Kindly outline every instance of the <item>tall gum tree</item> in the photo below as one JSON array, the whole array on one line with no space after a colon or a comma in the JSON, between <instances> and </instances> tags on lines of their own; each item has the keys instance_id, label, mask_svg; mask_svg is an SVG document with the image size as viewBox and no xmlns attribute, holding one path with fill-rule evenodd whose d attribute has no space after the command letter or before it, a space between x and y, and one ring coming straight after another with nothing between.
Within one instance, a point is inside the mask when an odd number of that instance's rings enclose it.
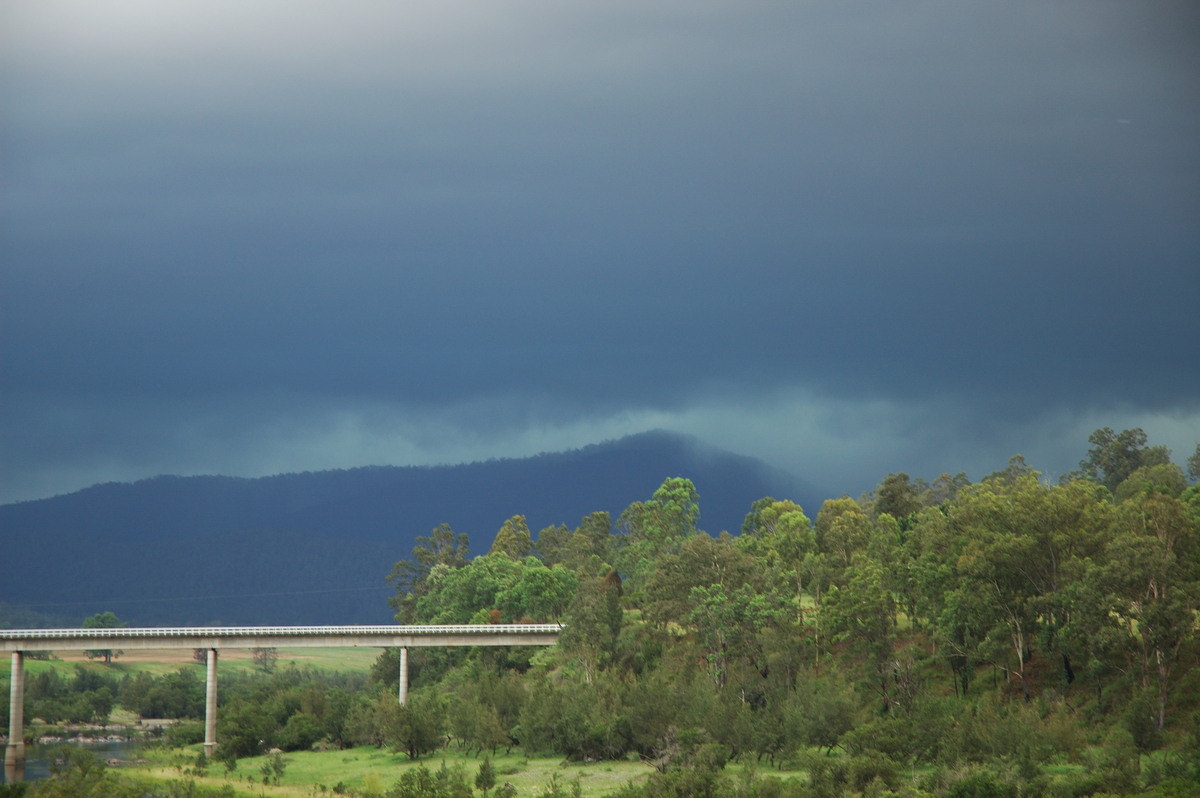
<instances>
[{"instance_id":1,"label":"tall gum tree","mask_svg":"<svg viewBox=\"0 0 1200 798\"><path fill-rule=\"evenodd\" d=\"M386 580L395 586L395 593L388 601L396 613L396 620L402 623L411 623L417 620L417 601L428 592L428 578L434 567L439 565L446 569L462 568L467 562L469 551L469 539L465 533L455 533L449 524L441 524L433 530L429 536L417 536L411 559L396 562Z\"/></svg>"},{"instance_id":2,"label":"tall gum tree","mask_svg":"<svg viewBox=\"0 0 1200 798\"><path fill-rule=\"evenodd\" d=\"M700 516L699 495L690 479L673 477L665 480L648 501L632 503L619 517L617 526L623 533L616 556L618 568L633 584L635 593L641 591L653 572L655 561L660 555L677 552L686 540L697 533L697 525Z\"/></svg>"},{"instance_id":3,"label":"tall gum tree","mask_svg":"<svg viewBox=\"0 0 1200 798\"><path fill-rule=\"evenodd\" d=\"M741 550L794 584L796 600L800 599L805 580L804 557L816 551L816 535L811 522L800 506L794 502L768 498L755 502L742 527L742 534L734 544Z\"/></svg>"},{"instance_id":4,"label":"tall gum tree","mask_svg":"<svg viewBox=\"0 0 1200 798\"><path fill-rule=\"evenodd\" d=\"M1116 531L1106 553L1107 581L1113 591L1113 612L1127 632L1136 651L1144 688L1155 687L1157 699L1157 725L1160 730L1164 726L1174 670L1181 647L1196 634L1195 619L1200 600L1200 514L1183 502L1161 493L1140 494L1121 504L1117 510Z\"/></svg>"},{"instance_id":5,"label":"tall gum tree","mask_svg":"<svg viewBox=\"0 0 1200 798\"><path fill-rule=\"evenodd\" d=\"M488 553L503 553L515 560L520 560L530 555L533 550L533 545L530 530L525 516L517 515L508 519L497 532Z\"/></svg>"},{"instance_id":6,"label":"tall gum tree","mask_svg":"<svg viewBox=\"0 0 1200 798\"><path fill-rule=\"evenodd\" d=\"M1101 551L1108 529L1107 515L1112 506L1098 499L1093 483L1078 481L1050 488L1030 474L1011 481L991 480L965 489L949 511L945 531L957 540L958 552L955 568L962 606L974 608L974 622L982 632L978 655L1002 668L1020 683L1024 697L1032 697L1028 674L1029 659L1040 646L1047 650L1056 648L1058 630L1067 622L1069 610L1060 589L1082 573L1085 560ZM1063 667L1070 680L1071 665L1064 651Z\"/></svg>"}]
</instances>

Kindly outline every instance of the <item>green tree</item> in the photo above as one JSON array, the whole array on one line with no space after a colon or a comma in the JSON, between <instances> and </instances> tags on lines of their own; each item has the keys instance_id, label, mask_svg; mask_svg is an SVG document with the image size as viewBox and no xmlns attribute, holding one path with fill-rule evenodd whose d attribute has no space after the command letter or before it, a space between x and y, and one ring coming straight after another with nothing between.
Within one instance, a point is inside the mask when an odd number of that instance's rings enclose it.
<instances>
[{"instance_id":1,"label":"green tree","mask_svg":"<svg viewBox=\"0 0 1200 798\"><path fill-rule=\"evenodd\" d=\"M844 569L849 566L853 555L864 550L870 537L871 519L858 503L848 497L844 496L837 499L826 500L818 513L815 526L817 541L820 550L828 555L836 569Z\"/></svg>"},{"instance_id":2,"label":"green tree","mask_svg":"<svg viewBox=\"0 0 1200 798\"><path fill-rule=\"evenodd\" d=\"M1000 480L1010 485L1015 484L1018 479L1024 477L1039 477L1039 473L1027 464L1023 455L1018 454L1010 457L1007 467L1000 471L994 472L984 477L983 482L995 480Z\"/></svg>"},{"instance_id":3,"label":"green tree","mask_svg":"<svg viewBox=\"0 0 1200 798\"><path fill-rule=\"evenodd\" d=\"M474 781L475 786L482 791L485 797L491 788L495 786L496 780L496 776L495 769L491 762L489 757L485 755L483 762L480 765Z\"/></svg>"},{"instance_id":4,"label":"green tree","mask_svg":"<svg viewBox=\"0 0 1200 798\"><path fill-rule=\"evenodd\" d=\"M285 751L299 751L310 750L314 744L321 740L325 733L319 719L312 714L301 711L291 715L277 735L277 745Z\"/></svg>"},{"instance_id":5,"label":"green tree","mask_svg":"<svg viewBox=\"0 0 1200 798\"><path fill-rule=\"evenodd\" d=\"M121 705L144 718L197 718L203 715L205 694L204 685L193 670L180 669L174 672L157 677L145 672L139 672L131 677L125 677L120 684L119 697Z\"/></svg>"},{"instance_id":6,"label":"green tree","mask_svg":"<svg viewBox=\"0 0 1200 798\"><path fill-rule=\"evenodd\" d=\"M384 740L394 751L404 751L411 761L438 749L442 740L441 711L435 699L419 694L414 696L404 705L398 704L391 692L384 692L377 701L377 711Z\"/></svg>"},{"instance_id":7,"label":"green tree","mask_svg":"<svg viewBox=\"0 0 1200 798\"><path fill-rule=\"evenodd\" d=\"M274 746L276 733L279 724L262 701L247 700L231 701L229 699L218 714L217 738L222 746L229 746L239 758L257 756Z\"/></svg>"},{"instance_id":8,"label":"green tree","mask_svg":"<svg viewBox=\"0 0 1200 798\"><path fill-rule=\"evenodd\" d=\"M1118 575L1106 560L1106 555L1087 560L1081 574L1067 584L1062 593L1069 612L1066 622L1059 631L1059 640L1074 674L1078 674L1094 689L1097 708L1104 707L1106 685L1126 671L1132 645L1129 632L1122 621L1120 612L1114 612L1114 607L1122 602L1115 595L1127 584L1124 575Z\"/></svg>"},{"instance_id":9,"label":"green tree","mask_svg":"<svg viewBox=\"0 0 1200 798\"><path fill-rule=\"evenodd\" d=\"M575 530L565 536L561 533L566 527L555 528L545 548L542 548L542 538L539 534L538 547L539 555L547 565L562 564L583 577L601 577L612 570L613 552L612 520L608 512L596 512L585 516Z\"/></svg>"},{"instance_id":10,"label":"green tree","mask_svg":"<svg viewBox=\"0 0 1200 798\"><path fill-rule=\"evenodd\" d=\"M521 562L522 570L515 582L501 590L496 597L496 605L505 617L514 621L555 621L563 615L576 592L579 580L575 573L562 565L548 567L534 557L527 557Z\"/></svg>"},{"instance_id":11,"label":"green tree","mask_svg":"<svg viewBox=\"0 0 1200 798\"><path fill-rule=\"evenodd\" d=\"M880 563L863 556L856 556L847 572L848 578L846 586L830 591L820 611L825 627L835 640L844 642L855 657L865 664L868 682L879 692L883 712L890 711L894 702L891 689L892 662L896 636L896 610L894 596L887 588L885 575Z\"/></svg>"},{"instance_id":12,"label":"green tree","mask_svg":"<svg viewBox=\"0 0 1200 798\"><path fill-rule=\"evenodd\" d=\"M907 473L901 472L888 475L876 489L874 510L876 514L888 514L903 524L923 507L922 486L912 481Z\"/></svg>"},{"instance_id":13,"label":"green tree","mask_svg":"<svg viewBox=\"0 0 1200 798\"><path fill-rule=\"evenodd\" d=\"M926 553L951 565L949 569L931 567L928 559L916 566L923 606L929 606L930 579L941 574L952 586L941 603L938 636L947 641L979 640L975 650L964 654L978 657L1002 668L1021 684L1026 698L1031 695L1027 672L1030 656L1039 645L1064 652L1057 637L1069 616L1065 586L1082 576L1088 558L1099 554L1108 535L1110 505L1099 500L1091 483L1077 481L1054 487L1043 486L1034 476L1021 476L1010 482L994 479L966 488L946 514L945 523L932 519L917 530ZM1070 663L1064 660L1064 669L1070 674Z\"/></svg>"},{"instance_id":14,"label":"green tree","mask_svg":"<svg viewBox=\"0 0 1200 798\"><path fill-rule=\"evenodd\" d=\"M607 665L614 656L623 618L620 597L621 590L619 578L614 570L607 579L582 579L564 618L564 627L560 635L559 647L582 671L585 681L590 684L598 670Z\"/></svg>"},{"instance_id":15,"label":"green tree","mask_svg":"<svg viewBox=\"0 0 1200 798\"><path fill-rule=\"evenodd\" d=\"M506 552L491 552L455 570L441 564L434 566L426 580L425 593L416 601L414 617L428 623L457 623L534 620L552 620L561 616L569 604L578 584L578 578L573 572L560 565L549 568L532 556L515 562Z\"/></svg>"},{"instance_id":16,"label":"green tree","mask_svg":"<svg viewBox=\"0 0 1200 798\"><path fill-rule=\"evenodd\" d=\"M853 727L856 704L851 690L847 685L832 678L814 678L798 686L791 701L794 711L798 716L798 732L803 743L832 752L842 735Z\"/></svg>"},{"instance_id":17,"label":"green tree","mask_svg":"<svg viewBox=\"0 0 1200 798\"><path fill-rule=\"evenodd\" d=\"M965 472L960 472L952 476L946 472L936 478L930 488L929 503L934 506L943 505L955 499L959 491L971 483Z\"/></svg>"},{"instance_id":18,"label":"green tree","mask_svg":"<svg viewBox=\"0 0 1200 798\"><path fill-rule=\"evenodd\" d=\"M752 557L739 549L727 534L716 540L706 534L701 533L689 537L676 551L660 554L653 564L652 574L646 585L642 605L644 618L662 629L672 622L681 623L685 622L692 607L691 590L698 586L725 585L731 589L748 583L761 589L765 574Z\"/></svg>"},{"instance_id":19,"label":"green tree","mask_svg":"<svg viewBox=\"0 0 1200 798\"><path fill-rule=\"evenodd\" d=\"M607 559L611 553L613 525L610 514L606 511L596 511L583 517L574 531L574 537L581 539L580 546L589 556L594 554L603 559Z\"/></svg>"},{"instance_id":20,"label":"green tree","mask_svg":"<svg viewBox=\"0 0 1200 798\"><path fill-rule=\"evenodd\" d=\"M1200 604L1200 521L1184 503L1167 495L1152 493L1136 497L1120 505L1116 525L1117 530L1105 553L1108 584L1112 586L1115 601L1110 610L1132 637L1144 687L1155 686L1157 694L1158 729L1164 728L1171 684L1181 649L1185 642L1196 637L1195 616Z\"/></svg>"},{"instance_id":21,"label":"green tree","mask_svg":"<svg viewBox=\"0 0 1200 798\"><path fill-rule=\"evenodd\" d=\"M1094 431L1088 438L1092 446L1086 459L1080 461L1080 472L1084 477L1101 483L1114 493L1119 485L1140 467L1167 464L1170 457L1170 451L1162 446L1147 447L1147 434L1140 428L1128 429L1116 434L1109 426Z\"/></svg>"},{"instance_id":22,"label":"green tree","mask_svg":"<svg viewBox=\"0 0 1200 798\"><path fill-rule=\"evenodd\" d=\"M480 700L478 690L469 689L452 699L447 715L451 733L460 740L460 744L470 751L481 753L485 751L493 751L509 742L509 738L501 723L499 715L494 706Z\"/></svg>"},{"instance_id":23,"label":"green tree","mask_svg":"<svg viewBox=\"0 0 1200 798\"><path fill-rule=\"evenodd\" d=\"M656 558L660 555L678 551L683 542L697 532L696 525L700 517L699 496L692 481L686 478L674 477L664 481L649 501L632 503L619 517L618 526L624 533L618 554L618 565L622 573L630 577L639 591L653 571Z\"/></svg>"},{"instance_id":24,"label":"green tree","mask_svg":"<svg viewBox=\"0 0 1200 798\"><path fill-rule=\"evenodd\" d=\"M469 798L471 790L461 766L450 767L443 761L438 770L431 772L422 765L406 770L392 788L387 791L385 798ZM501 795L499 789L496 794Z\"/></svg>"},{"instance_id":25,"label":"green tree","mask_svg":"<svg viewBox=\"0 0 1200 798\"><path fill-rule=\"evenodd\" d=\"M543 528L538 534L533 546L533 554L549 567L567 561L570 556L570 548L572 532L564 523Z\"/></svg>"},{"instance_id":26,"label":"green tree","mask_svg":"<svg viewBox=\"0 0 1200 798\"><path fill-rule=\"evenodd\" d=\"M426 579L426 593L416 601L416 617L426 623L456 623L487 622L489 610L498 609L497 596L506 588L516 583L524 569L523 563L514 561L506 553L488 553L457 569L441 564L435 565Z\"/></svg>"},{"instance_id":27,"label":"green tree","mask_svg":"<svg viewBox=\"0 0 1200 798\"><path fill-rule=\"evenodd\" d=\"M440 565L447 569L456 569L466 565L469 547L468 536L464 533L455 533L448 524L441 524L427 536L418 536L412 552L412 559L396 562L387 580L395 585L396 593L388 601L396 612L396 619L402 623L412 623L417 620L416 606L420 598L428 592L427 580L434 567Z\"/></svg>"},{"instance_id":28,"label":"green tree","mask_svg":"<svg viewBox=\"0 0 1200 798\"><path fill-rule=\"evenodd\" d=\"M796 598L802 594L807 575L804 562L806 556L817 551L816 532L800 505L790 501L780 501L767 497L755 502L743 523L742 532L735 545L762 565L794 583Z\"/></svg>"},{"instance_id":29,"label":"green tree","mask_svg":"<svg viewBox=\"0 0 1200 798\"><path fill-rule=\"evenodd\" d=\"M111 611L106 611L86 618L83 622L83 628L90 629L124 628L127 624L123 622ZM85 655L90 659L103 658L106 664L111 664L112 660L123 653L123 651L107 649L85 651Z\"/></svg>"},{"instance_id":30,"label":"green tree","mask_svg":"<svg viewBox=\"0 0 1200 798\"><path fill-rule=\"evenodd\" d=\"M488 553L502 553L514 560L520 560L530 555L533 549L531 534L524 515L516 515L506 521L497 532Z\"/></svg>"},{"instance_id":31,"label":"green tree","mask_svg":"<svg viewBox=\"0 0 1200 798\"><path fill-rule=\"evenodd\" d=\"M727 681L730 668L737 662L748 664L764 679L769 675L769 663L761 636L766 628L780 623L786 615L786 602L778 595L758 592L749 585L744 584L735 590L728 590L722 583L706 586L701 585L691 588L689 599L694 608L687 619L696 627L698 640L703 649L717 688L723 689Z\"/></svg>"},{"instance_id":32,"label":"green tree","mask_svg":"<svg viewBox=\"0 0 1200 798\"><path fill-rule=\"evenodd\" d=\"M1115 490L1114 499L1119 503L1140 494L1159 493L1178 498L1188 487L1186 477L1181 469L1173 463L1141 466L1133 471Z\"/></svg>"}]
</instances>

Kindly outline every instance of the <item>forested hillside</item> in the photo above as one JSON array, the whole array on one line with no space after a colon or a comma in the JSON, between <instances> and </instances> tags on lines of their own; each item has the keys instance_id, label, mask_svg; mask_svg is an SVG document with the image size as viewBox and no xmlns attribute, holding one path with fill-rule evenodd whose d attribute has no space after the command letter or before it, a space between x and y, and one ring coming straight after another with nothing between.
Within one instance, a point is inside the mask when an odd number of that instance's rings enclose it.
<instances>
[{"instance_id":1,"label":"forested hillside","mask_svg":"<svg viewBox=\"0 0 1200 798\"><path fill-rule=\"evenodd\" d=\"M444 522L471 535L480 546L500 520L521 513L535 529L577 520L598 509L615 514L669 473L687 473L705 492L708 529L736 529L748 503L767 492L792 491L816 495L792 477L772 471L759 461L708 448L693 440L664 433L649 433L569 452L448 467L373 467L248 479L225 477L160 477L131 484L103 484L62 497L0 506L0 538L5 562L21 563L0 581L0 600L24 615L9 615L9 627L32 611L71 622L110 609L135 625L319 623L383 623L389 620L384 579L391 563L411 549L417 537Z\"/></svg>"},{"instance_id":2,"label":"forested hillside","mask_svg":"<svg viewBox=\"0 0 1200 798\"><path fill-rule=\"evenodd\" d=\"M703 498L689 478L673 477L616 516L594 512L573 528L551 525L535 536L522 516L512 516L472 558L468 536L445 525L434 528L392 569L392 608L404 623L563 622L560 645L549 649L412 649L410 702L396 705L397 657L382 655L365 690L282 676L266 677L222 715L220 756L230 760L279 747L379 745L420 760L446 747L479 755L517 748L570 761L641 760L651 775L613 793L620 796L978 796L1195 795L1200 789L1200 644L1200 485L1200 456L1192 455L1187 474L1137 431L1098 430L1078 473L1051 485L1019 456L978 482L946 473L928 483L901 473L887 475L870 495L826 500L813 514L787 498L763 497L749 505L738 535L709 535L698 526ZM120 685L117 700L135 708L156 685ZM784 782L771 775L777 767L803 773ZM180 714L201 712L194 683L190 707Z\"/></svg>"}]
</instances>

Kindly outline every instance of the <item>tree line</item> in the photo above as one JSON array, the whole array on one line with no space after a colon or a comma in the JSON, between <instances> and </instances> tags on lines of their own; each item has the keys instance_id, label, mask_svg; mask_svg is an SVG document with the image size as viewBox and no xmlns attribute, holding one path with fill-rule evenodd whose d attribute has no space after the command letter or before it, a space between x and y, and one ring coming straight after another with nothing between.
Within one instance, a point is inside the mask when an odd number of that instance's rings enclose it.
<instances>
[{"instance_id":1,"label":"tree line","mask_svg":"<svg viewBox=\"0 0 1200 798\"><path fill-rule=\"evenodd\" d=\"M1180 468L1140 430L1095 431L1079 470L1052 484L1018 456L979 481L946 473L929 482L891 473L868 495L827 499L812 517L792 500L764 497L751 505L737 535L702 531L701 498L691 480L674 476L614 518L603 511L532 534L523 515L504 520L484 553L472 557L469 535L439 525L391 570L392 606L400 623L563 622L560 644L552 648L413 649L409 703L397 705L397 653L385 651L362 684L289 668L223 686L219 750L227 766L272 747L379 745L419 759L448 746L480 757L514 748L581 761L638 758L652 770L651 780L626 787L616 795L939 795L959 796L1193 794L1200 782L1200 645L1197 640L1200 567L1200 447ZM116 701L140 710L198 718L197 682L181 673L107 686ZM771 777L773 769L806 770L803 780Z\"/></svg>"},{"instance_id":2,"label":"tree line","mask_svg":"<svg viewBox=\"0 0 1200 798\"><path fill-rule=\"evenodd\" d=\"M753 503L738 535L701 532L700 496L689 479L668 478L648 500L631 504L614 522L603 512L587 516L574 528L551 526L533 537L520 515L503 523L485 554L470 558L468 536L440 526L392 570L399 621L476 623L562 620L566 629L554 651L503 654L421 651L415 655L413 718L427 712L451 743L479 751L512 745L580 760L638 756L668 780L719 772L726 761L808 765L814 791L828 775L831 793L868 789L952 794L958 785L991 785L1002 794L1055 789L1075 794L1132 792L1151 783L1200 778L1198 609L1200 605L1200 487L1200 446L1181 469L1163 446L1150 446L1143 430L1096 430L1078 470L1052 484L1019 457L975 483L962 473L924 481L890 473L869 495L826 500L812 519L795 502L767 497ZM1062 776L1048 768L1054 763L1075 766ZM920 787L912 783L914 768L927 773Z\"/></svg>"}]
</instances>

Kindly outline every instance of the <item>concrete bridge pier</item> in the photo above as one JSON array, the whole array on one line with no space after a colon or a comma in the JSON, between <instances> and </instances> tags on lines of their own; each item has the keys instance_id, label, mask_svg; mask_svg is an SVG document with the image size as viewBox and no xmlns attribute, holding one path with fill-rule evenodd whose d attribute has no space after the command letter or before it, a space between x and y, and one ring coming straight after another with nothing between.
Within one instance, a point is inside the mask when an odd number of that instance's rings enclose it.
<instances>
[{"instance_id":1,"label":"concrete bridge pier","mask_svg":"<svg viewBox=\"0 0 1200 798\"><path fill-rule=\"evenodd\" d=\"M13 651L11 661L9 741L5 751L5 777L8 784L24 781L25 762L24 725L23 721L24 681L23 652Z\"/></svg>"},{"instance_id":2,"label":"concrete bridge pier","mask_svg":"<svg viewBox=\"0 0 1200 798\"><path fill-rule=\"evenodd\" d=\"M119 647L125 650L198 649L207 651L206 707L204 752L211 757L219 746L216 739L218 650L222 648L249 649L264 647L358 647L400 648L401 664L398 691L399 703L407 704L409 683L408 648L435 646L539 646L556 644L562 627L558 624L461 624L453 625L405 625L120 628L0 630L0 652L13 654L10 714L10 740L5 751L6 774L11 781L23 780L25 759L23 703L24 699L24 651L81 651Z\"/></svg>"},{"instance_id":3,"label":"concrete bridge pier","mask_svg":"<svg viewBox=\"0 0 1200 798\"><path fill-rule=\"evenodd\" d=\"M400 654L399 681L399 704L403 706L407 703L408 687L408 647L400 647Z\"/></svg>"},{"instance_id":4,"label":"concrete bridge pier","mask_svg":"<svg viewBox=\"0 0 1200 798\"><path fill-rule=\"evenodd\" d=\"M213 756L217 744L216 737L217 703L217 665L218 653L216 648L210 648L207 652L206 699L205 733L204 752L209 759Z\"/></svg>"}]
</instances>

